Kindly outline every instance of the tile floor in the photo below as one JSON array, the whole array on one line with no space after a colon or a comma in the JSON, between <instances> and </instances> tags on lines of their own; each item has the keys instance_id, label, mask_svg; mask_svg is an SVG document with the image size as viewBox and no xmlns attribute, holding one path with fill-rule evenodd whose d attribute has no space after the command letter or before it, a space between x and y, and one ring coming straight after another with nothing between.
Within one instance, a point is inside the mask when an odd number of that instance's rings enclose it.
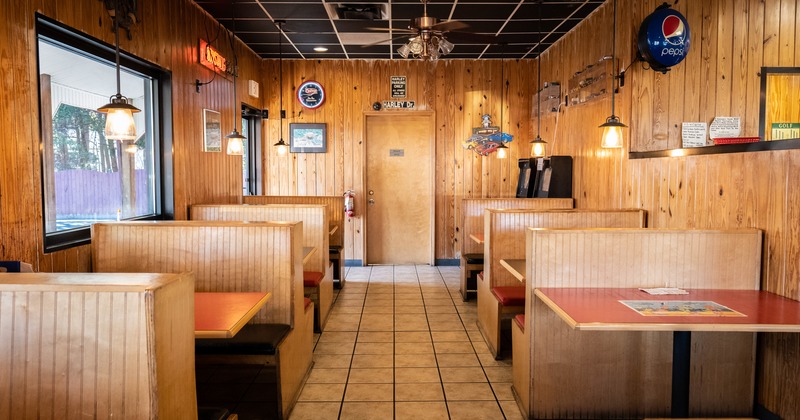
<instances>
[{"instance_id":1,"label":"tile floor","mask_svg":"<svg viewBox=\"0 0 800 420\"><path fill-rule=\"evenodd\" d=\"M315 337L314 366L289 420L366 419L522 419L511 390L512 374L510 359L494 361L476 326L476 301L463 302L459 293L459 267L395 266L350 267L347 272L345 288L338 292L325 332Z\"/></svg>"}]
</instances>

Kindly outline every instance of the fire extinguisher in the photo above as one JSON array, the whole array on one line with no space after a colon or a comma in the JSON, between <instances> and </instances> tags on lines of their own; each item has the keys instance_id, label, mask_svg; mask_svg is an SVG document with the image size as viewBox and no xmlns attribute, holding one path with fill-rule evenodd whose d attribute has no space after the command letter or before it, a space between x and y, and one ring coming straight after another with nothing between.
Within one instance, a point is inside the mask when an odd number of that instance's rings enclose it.
<instances>
[{"instance_id":1,"label":"fire extinguisher","mask_svg":"<svg viewBox=\"0 0 800 420\"><path fill-rule=\"evenodd\" d=\"M347 190L344 194L344 212L347 217L350 218L354 217L354 190Z\"/></svg>"}]
</instances>

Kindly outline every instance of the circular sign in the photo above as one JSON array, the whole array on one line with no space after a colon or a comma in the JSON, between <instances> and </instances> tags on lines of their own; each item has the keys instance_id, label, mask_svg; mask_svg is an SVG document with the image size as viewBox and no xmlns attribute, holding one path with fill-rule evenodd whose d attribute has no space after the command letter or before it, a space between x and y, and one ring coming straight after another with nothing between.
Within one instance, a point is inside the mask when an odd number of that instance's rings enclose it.
<instances>
[{"instance_id":1,"label":"circular sign","mask_svg":"<svg viewBox=\"0 0 800 420\"><path fill-rule=\"evenodd\" d=\"M306 81L300 85L297 91L297 97L302 106L309 109L315 109L319 107L324 103L325 97L324 89L320 83L313 81Z\"/></svg>"},{"instance_id":2,"label":"circular sign","mask_svg":"<svg viewBox=\"0 0 800 420\"><path fill-rule=\"evenodd\" d=\"M683 61L689 52L690 42L690 31L688 23L683 15L667 7L658 9L646 18L640 27L638 37L638 48L641 58L648 62L653 70L665 73L673 66Z\"/></svg>"}]
</instances>

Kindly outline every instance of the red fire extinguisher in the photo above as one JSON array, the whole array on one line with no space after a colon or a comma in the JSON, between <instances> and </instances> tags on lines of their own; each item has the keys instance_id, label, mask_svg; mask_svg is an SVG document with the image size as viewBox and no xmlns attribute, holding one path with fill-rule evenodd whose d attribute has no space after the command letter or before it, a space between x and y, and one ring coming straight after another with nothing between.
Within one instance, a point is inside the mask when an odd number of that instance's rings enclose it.
<instances>
[{"instance_id":1,"label":"red fire extinguisher","mask_svg":"<svg viewBox=\"0 0 800 420\"><path fill-rule=\"evenodd\" d=\"M354 217L354 190L347 190L344 194L344 212L347 217L350 218Z\"/></svg>"}]
</instances>

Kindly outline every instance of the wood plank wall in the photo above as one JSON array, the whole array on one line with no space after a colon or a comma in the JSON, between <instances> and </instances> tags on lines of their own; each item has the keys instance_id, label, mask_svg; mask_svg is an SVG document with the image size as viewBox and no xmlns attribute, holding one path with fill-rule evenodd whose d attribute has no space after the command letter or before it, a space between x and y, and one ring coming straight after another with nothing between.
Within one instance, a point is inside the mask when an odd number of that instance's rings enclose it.
<instances>
[{"instance_id":1,"label":"wood plank wall","mask_svg":"<svg viewBox=\"0 0 800 420\"><path fill-rule=\"evenodd\" d=\"M42 241L42 218L38 76L34 13L38 12L110 44L114 41L110 19L101 0L0 0L0 43L3 47L3 75L0 79L0 193L0 258L28 261L39 271L90 271L90 253L88 245L44 255ZM120 36L121 49L158 65L172 73L172 85L175 217L185 219L189 205L203 202L239 203L242 189L241 159L221 153L203 153L202 109L207 108L221 112L223 133L232 130L232 82L219 76L195 93L194 80L209 81L212 73L197 63L199 38L215 38L218 24L190 0L138 2L140 22L133 28L133 40ZM264 98L252 98L247 93L247 79L261 80L261 59L238 42L235 49L239 60L238 100L260 109ZM223 32L214 44L225 56L232 56L230 43Z\"/></svg>"},{"instance_id":2,"label":"wood plank wall","mask_svg":"<svg viewBox=\"0 0 800 420\"><path fill-rule=\"evenodd\" d=\"M344 246L344 227L345 219L343 210L344 206L343 196L340 195L336 196L243 196L243 204L251 204L255 205L268 204L316 204L325 205L327 210L328 221L331 226L338 226L336 232L330 236L330 246Z\"/></svg>"}]
</instances>

